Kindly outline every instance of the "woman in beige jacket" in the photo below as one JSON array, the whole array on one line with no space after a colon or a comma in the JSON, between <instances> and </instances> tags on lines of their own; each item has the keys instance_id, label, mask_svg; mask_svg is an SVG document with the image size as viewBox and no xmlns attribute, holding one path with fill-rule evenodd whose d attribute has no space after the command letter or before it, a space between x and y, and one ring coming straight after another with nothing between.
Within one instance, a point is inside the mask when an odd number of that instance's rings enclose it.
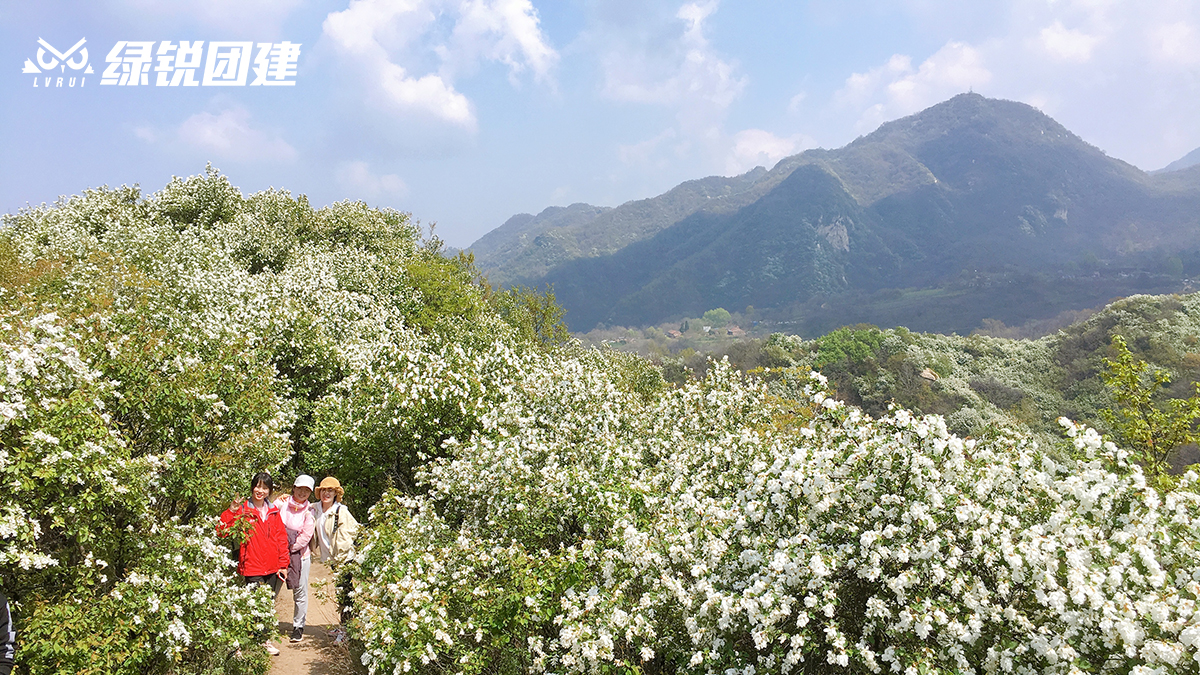
<instances>
[{"instance_id":1,"label":"woman in beige jacket","mask_svg":"<svg viewBox=\"0 0 1200 675\"><path fill-rule=\"evenodd\" d=\"M313 505L312 510L315 522L315 533L310 543L313 553L319 553L322 563L336 563L338 558L353 552L355 536L358 530L358 523L347 508L341 503L344 491L337 479L331 476L323 479L317 489L320 501Z\"/></svg>"}]
</instances>

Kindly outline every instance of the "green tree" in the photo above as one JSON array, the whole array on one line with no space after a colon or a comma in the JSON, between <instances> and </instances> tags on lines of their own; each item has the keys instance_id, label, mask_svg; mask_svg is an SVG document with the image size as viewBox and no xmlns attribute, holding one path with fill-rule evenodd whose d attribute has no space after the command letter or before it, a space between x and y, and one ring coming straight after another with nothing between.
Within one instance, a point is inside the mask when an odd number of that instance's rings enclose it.
<instances>
[{"instance_id":1,"label":"green tree","mask_svg":"<svg viewBox=\"0 0 1200 675\"><path fill-rule=\"evenodd\" d=\"M843 327L831 332L817 340L818 352L815 364L817 368L830 364L846 361L853 363L863 362L873 357L882 344L884 337L882 332L874 325L860 324L853 327Z\"/></svg>"},{"instance_id":2,"label":"green tree","mask_svg":"<svg viewBox=\"0 0 1200 675\"><path fill-rule=\"evenodd\" d=\"M1168 468L1167 459L1177 447L1200 441L1195 422L1200 419L1200 383L1196 384L1196 392L1189 398L1163 401L1162 389L1170 382L1169 372L1152 367L1132 354L1121 336L1114 336L1112 346L1116 353L1116 359L1103 359L1107 370L1100 376L1116 406L1111 409L1100 410L1099 414L1111 431L1116 441L1133 452L1136 460L1143 465L1147 474L1159 480L1165 480Z\"/></svg>"},{"instance_id":3,"label":"green tree","mask_svg":"<svg viewBox=\"0 0 1200 675\"><path fill-rule=\"evenodd\" d=\"M1177 256L1169 256L1165 262L1164 268L1167 274L1173 278L1177 279L1183 276L1183 266L1181 258Z\"/></svg>"},{"instance_id":4,"label":"green tree","mask_svg":"<svg viewBox=\"0 0 1200 675\"><path fill-rule=\"evenodd\" d=\"M567 342L571 337L563 318L566 310L557 303L552 286L543 293L535 289L522 286L516 286L495 293L489 298L492 305L502 319L516 330L520 340L547 348L557 347Z\"/></svg>"},{"instance_id":5,"label":"green tree","mask_svg":"<svg viewBox=\"0 0 1200 675\"><path fill-rule=\"evenodd\" d=\"M717 308L706 311L703 315L703 320L706 325L710 325L714 327L721 327L727 325L731 319L731 314L723 308Z\"/></svg>"}]
</instances>

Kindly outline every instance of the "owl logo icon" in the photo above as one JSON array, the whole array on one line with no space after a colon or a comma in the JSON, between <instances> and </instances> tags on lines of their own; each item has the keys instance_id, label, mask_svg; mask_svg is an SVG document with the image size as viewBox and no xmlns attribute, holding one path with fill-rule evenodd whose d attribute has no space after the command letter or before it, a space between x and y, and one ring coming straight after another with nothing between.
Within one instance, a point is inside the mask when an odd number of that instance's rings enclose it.
<instances>
[{"instance_id":1,"label":"owl logo icon","mask_svg":"<svg viewBox=\"0 0 1200 675\"><path fill-rule=\"evenodd\" d=\"M69 68L74 71L83 70L83 74L90 74L94 72L88 62L88 50L84 46L86 39L81 39L65 52L61 52L40 37L37 42L40 46L37 51L36 65L32 59L26 58L22 74L39 74L46 71L51 71L57 66L63 74Z\"/></svg>"}]
</instances>

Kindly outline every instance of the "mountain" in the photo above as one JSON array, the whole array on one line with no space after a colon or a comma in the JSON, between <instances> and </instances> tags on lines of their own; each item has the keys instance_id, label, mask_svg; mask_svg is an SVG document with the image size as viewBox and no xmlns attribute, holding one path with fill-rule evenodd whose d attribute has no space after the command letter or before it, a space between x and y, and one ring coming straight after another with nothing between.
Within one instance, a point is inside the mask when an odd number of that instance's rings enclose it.
<instances>
[{"instance_id":1,"label":"mountain","mask_svg":"<svg viewBox=\"0 0 1200 675\"><path fill-rule=\"evenodd\" d=\"M535 284L555 266L573 259L608 255L635 241L650 236L698 211L727 212L752 202L784 178L788 172L771 172L759 167L743 175L732 177L715 176L686 182L655 198L628 202L615 208L599 207L579 203L566 207L549 207L537 215L518 214L471 245L478 265L491 282L498 285Z\"/></svg>"},{"instance_id":2,"label":"mountain","mask_svg":"<svg viewBox=\"0 0 1200 675\"><path fill-rule=\"evenodd\" d=\"M1159 173L1175 171L1188 168L1200 164L1200 148L1197 148L1178 160L1174 161L1163 168L1150 173Z\"/></svg>"},{"instance_id":3,"label":"mountain","mask_svg":"<svg viewBox=\"0 0 1200 675\"><path fill-rule=\"evenodd\" d=\"M963 94L914 115L891 122L838 150L812 150L781 161L772 170L686 183L661 196L608 210L585 225L544 229L540 235L585 233L594 246L581 246L538 267L519 262L535 257L529 245L511 247L512 255L489 258L490 268L531 285L552 285L573 330L587 330L598 324L642 325L700 313L714 307L796 308L816 297L893 288L939 289L973 274L1004 274L1014 278L1077 277L1085 274L1168 275L1182 253L1200 248L1200 167L1152 176L1091 146L1046 115L1024 104ZM723 201L700 200L697 185L729 186ZM986 308L1002 290L1009 305L1013 288L972 294L970 303ZM1140 292L1169 291L1142 285Z\"/></svg>"}]
</instances>

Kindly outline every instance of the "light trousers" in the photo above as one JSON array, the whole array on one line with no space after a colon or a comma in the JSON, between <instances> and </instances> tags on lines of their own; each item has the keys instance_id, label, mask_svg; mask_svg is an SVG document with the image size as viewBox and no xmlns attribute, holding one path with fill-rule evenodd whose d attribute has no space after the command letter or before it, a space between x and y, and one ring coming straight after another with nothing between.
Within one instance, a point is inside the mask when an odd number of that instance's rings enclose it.
<instances>
[{"instance_id":1,"label":"light trousers","mask_svg":"<svg viewBox=\"0 0 1200 675\"><path fill-rule=\"evenodd\" d=\"M293 590L294 608L293 628L303 629L305 625L308 605L309 578L309 574L311 563L311 555L301 557L301 566L298 586Z\"/></svg>"}]
</instances>

